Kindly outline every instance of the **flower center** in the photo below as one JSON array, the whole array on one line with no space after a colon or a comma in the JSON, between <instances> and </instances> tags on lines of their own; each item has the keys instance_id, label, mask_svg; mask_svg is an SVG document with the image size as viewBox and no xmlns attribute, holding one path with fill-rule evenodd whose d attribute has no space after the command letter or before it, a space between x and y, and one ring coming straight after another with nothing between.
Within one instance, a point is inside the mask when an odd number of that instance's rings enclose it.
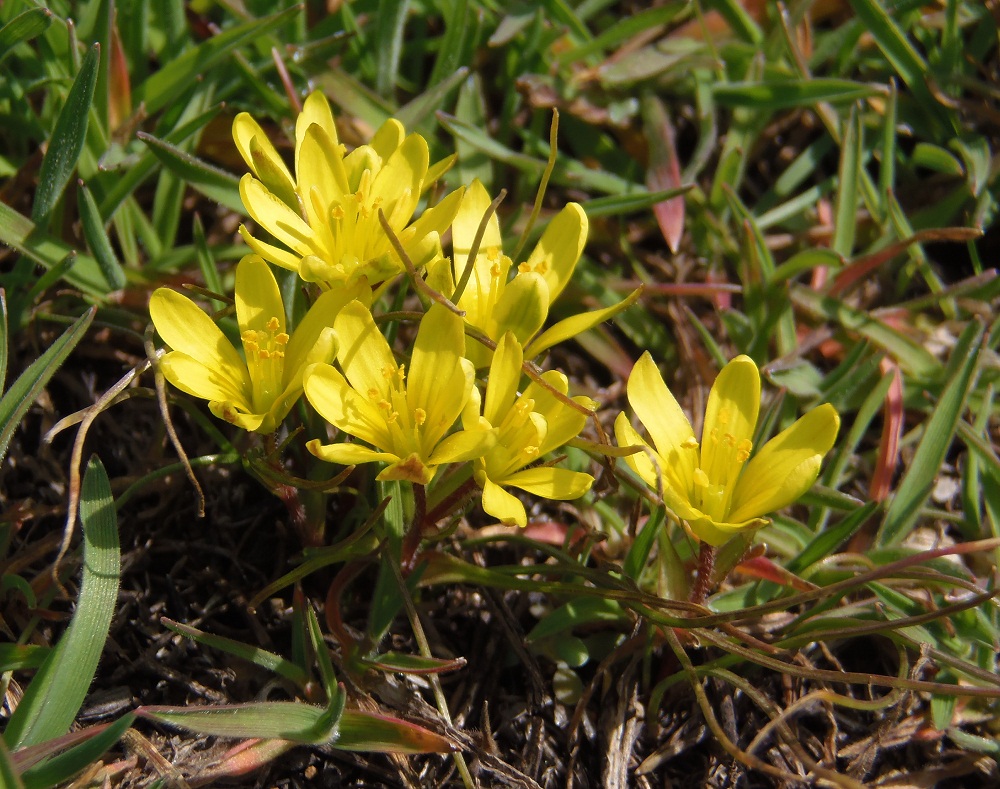
<instances>
[{"instance_id":1,"label":"flower center","mask_svg":"<svg viewBox=\"0 0 1000 789\"><path fill-rule=\"evenodd\" d=\"M289 340L289 335L280 330L281 325L278 317L272 317L266 322L264 330L245 330L242 335L249 375L252 383L252 404L256 413L264 413L269 411L275 400L281 394L284 365L285 347Z\"/></svg>"},{"instance_id":2,"label":"flower center","mask_svg":"<svg viewBox=\"0 0 1000 789\"><path fill-rule=\"evenodd\" d=\"M405 365L386 365L381 372L388 385L385 396L375 388L369 390L368 395L382 413L387 425L393 445L391 449L402 458L415 453L422 458L421 441L421 429L427 421L427 414L425 409L418 407L410 409L407 400L405 384Z\"/></svg>"},{"instance_id":3,"label":"flower center","mask_svg":"<svg viewBox=\"0 0 1000 789\"><path fill-rule=\"evenodd\" d=\"M699 464L694 470L691 502L715 522L727 522L733 493L743 466L750 456L753 446L752 441L747 438L738 439L730 433L713 428L701 447ZM684 442L684 448L698 448L693 436ZM727 420L720 418L720 422L725 425Z\"/></svg>"}]
</instances>

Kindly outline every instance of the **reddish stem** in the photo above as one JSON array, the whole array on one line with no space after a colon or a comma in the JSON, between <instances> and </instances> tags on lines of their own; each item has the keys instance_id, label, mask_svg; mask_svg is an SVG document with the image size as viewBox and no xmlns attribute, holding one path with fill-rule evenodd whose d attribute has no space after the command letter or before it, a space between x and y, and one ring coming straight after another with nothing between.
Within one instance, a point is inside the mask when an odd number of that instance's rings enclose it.
<instances>
[{"instance_id":1,"label":"reddish stem","mask_svg":"<svg viewBox=\"0 0 1000 789\"><path fill-rule=\"evenodd\" d=\"M703 540L700 545L698 561L697 576L689 595L689 602L699 605L704 605L710 590L716 555L716 548Z\"/></svg>"}]
</instances>

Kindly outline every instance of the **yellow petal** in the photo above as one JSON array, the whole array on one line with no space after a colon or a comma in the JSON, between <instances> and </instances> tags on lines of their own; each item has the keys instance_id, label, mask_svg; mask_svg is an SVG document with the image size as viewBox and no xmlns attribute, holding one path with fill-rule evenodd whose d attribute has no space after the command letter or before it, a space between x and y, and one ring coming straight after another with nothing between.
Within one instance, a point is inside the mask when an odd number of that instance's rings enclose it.
<instances>
[{"instance_id":1,"label":"yellow petal","mask_svg":"<svg viewBox=\"0 0 1000 789\"><path fill-rule=\"evenodd\" d=\"M289 341L285 351L285 377L286 381L306 364L317 362L332 362L332 359L311 358L311 352L325 329L333 327L336 317L347 303L359 298L363 304L369 303L371 295L369 288L361 283L351 287L339 288L324 292L309 309L296 328Z\"/></svg>"},{"instance_id":2,"label":"yellow petal","mask_svg":"<svg viewBox=\"0 0 1000 789\"><path fill-rule=\"evenodd\" d=\"M381 206L392 228L402 228L409 222L419 200L421 182L426 172L429 157L427 143L420 135L413 134L407 137L403 144L390 155L374 178L371 188L373 199L383 198Z\"/></svg>"},{"instance_id":3,"label":"yellow petal","mask_svg":"<svg viewBox=\"0 0 1000 789\"><path fill-rule=\"evenodd\" d=\"M492 200L482 183L477 178L467 188L453 223L453 249L456 269L459 273L464 269L467 259L480 226ZM479 250L483 253L492 248L499 249L503 246L499 221L495 212L487 225Z\"/></svg>"},{"instance_id":4,"label":"yellow petal","mask_svg":"<svg viewBox=\"0 0 1000 789\"><path fill-rule=\"evenodd\" d=\"M655 492L659 487L657 470L646 451L641 451L624 457L625 461L632 469ZM621 447L632 446L640 446L648 448L650 452L655 452L642 438L632 426L624 412L620 412L615 421L614 427L617 444Z\"/></svg>"},{"instance_id":5,"label":"yellow petal","mask_svg":"<svg viewBox=\"0 0 1000 789\"><path fill-rule=\"evenodd\" d=\"M311 254L313 250L313 232L307 223L295 212L265 188L263 184L248 174L240 180L240 190L241 198L250 216L272 235L287 246L301 255Z\"/></svg>"},{"instance_id":6,"label":"yellow petal","mask_svg":"<svg viewBox=\"0 0 1000 789\"><path fill-rule=\"evenodd\" d=\"M727 486L734 483L742 465L735 447L752 439L757 420L760 402L760 375L756 365L747 355L740 355L731 360L719 374L712 387L707 404L701 446L701 468L713 483Z\"/></svg>"},{"instance_id":7,"label":"yellow petal","mask_svg":"<svg viewBox=\"0 0 1000 789\"><path fill-rule=\"evenodd\" d=\"M318 364L306 369L304 376L304 391L309 401L319 414L331 424L343 431L381 449L385 449L392 446L385 420L378 408L353 389L339 372L330 365Z\"/></svg>"},{"instance_id":8,"label":"yellow petal","mask_svg":"<svg viewBox=\"0 0 1000 789\"><path fill-rule=\"evenodd\" d=\"M241 259L236 270L235 297L237 320L241 333L249 331L269 331L267 324L273 318L277 319L278 328L270 331L285 332L285 314L280 292L275 277L261 257L254 255L247 255Z\"/></svg>"},{"instance_id":9,"label":"yellow petal","mask_svg":"<svg viewBox=\"0 0 1000 789\"><path fill-rule=\"evenodd\" d=\"M317 438L307 442L306 446L310 453L323 460L340 465L355 465L370 462L391 462L397 460L396 456L389 453L375 451L357 444L341 443L323 445Z\"/></svg>"},{"instance_id":10,"label":"yellow petal","mask_svg":"<svg viewBox=\"0 0 1000 789\"><path fill-rule=\"evenodd\" d=\"M521 367L523 360L521 347L512 333L507 333L500 341L494 354L487 383L484 417L491 425L498 426L515 398L521 377Z\"/></svg>"},{"instance_id":11,"label":"yellow petal","mask_svg":"<svg viewBox=\"0 0 1000 789\"><path fill-rule=\"evenodd\" d=\"M687 523L689 528L699 539L716 547L722 546L736 534L747 529L757 528L767 523L765 519L757 518L739 522L725 523L715 522L705 516L701 518L688 518Z\"/></svg>"},{"instance_id":12,"label":"yellow petal","mask_svg":"<svg viewBox=\"0 0 1000 789\"><path fill-rule=\"evenodd\" d=\"M693 446L694 434L691 425L678 403L664 382L648 350L640 358L632 370L627 385L627 396L637 416L648 432L663 462L661 470L666 484L683 496L688 496L692 488L692 481L697 458L697 449Z\"/></svg>"},{"instance_id":13,"label":"yellow petal","mask_svg":"<svg viewBox=\"0 0 1000 789\"><path fill-rule=\"evenodd\" d=\"M412 232L414 239L420 239L432 232L436 232L439 236L444 234L454 221L464 196L465 188L460 187L441 199L436 205L423 211L420 216L408 229Z\"/></svg>"},{"instance_id":14,"label":"yellow petal","mask_svg":"<svg viewBox=\"0 0 1000 789\"><path fill-rule=\"evenodd\" d=\"M591 475L566 469L546 467L535 467L516 472L502 480L503 484L517 487L538 496L552 500L571 500L579 498L589 491L595 480Z\"/></svg>"},{"instance_id":15,"label":"yellow petal","mask_svg":"<svg viewBox=\"0 0 1000 789\"><path fill-rule=\"evenodd\" d=\"M324 94L317 90L311 92L304 101L302 111L296 119L296 151L301 147L307 132L311 126L315 125L324 131L328 139L335 145L339 145L339 139L333 116L328 102Z\"/></svg>"},{"instance_id":16,"label":"yellow petal","mask_svg":"<svg viewBox=\"0 0 1000 789\"><path fill-rule=\"evenodd\" d=\"M564 342L610 319L634 303L642 293L641 289L636 289L626 299L612 306L594 311L586 312L571 316L556 323L533 340L526 346L525 351L526 358L532 359L537 357L554 345Z\"/></svg>"},{"instance_id":17,"label":"yellow petal","mask_svg":"<svg viewBox=\"0 0 1000 789\"><path fill-rule=\"evenodd\" d=\"M266 434L272 433L276 428L276 423L266 414L245 413L236 409L232 403L214 401L209 403L210 410L216 417L228 422L244 430Z\"/></svg>"},{"instance_id":18,"label":"yellow petal","mask_svg":"<svg viewBox=\"0 0 1000 789\"><path fill-rule=\"evenodd\" d=\"M427 416L422 428L422 440L428 452L442 438L458 418L468 399L474 380L474 371L469 363L463 364L465 341L462 318L438 304L434 304L422 318L414 344L406 390L407 403L411 411L422 409Z\"/></svg>"},{"instance_id":19,"label":"yellow petal","mask_svg":"<svg viewBox=\"0 0 1000 789\"><path fill-rule=\"evenodd\" d=\"M254 238L244 226L240 225L239 232L249 247L257 254L266 260L288 270L299 271L301 256Z\"/></svg>"},{"instance_id":20,"label":"yellow petal","mask_svg":"<svg viewBox=\"0 0 1000 789\"><path fill-rule=\"evenodd\" d=\"M429 484L435 475L436 467L428 465L418 454L413 453L405 458L397 459L377 475L376 479L383 481L396 480L405 481L425 485Z\"/></svg>"},{"instance_id":21,"label":"yellow petal","mask_svg":"<svg viewBox=\"0 0 1000 789\"><path fill-rule=\"evenodd\" d=\"M314 124L307 129L301 143L297 149L296 174L297 172L299 190L310 213L310 224L315 224L329 221L328 214L331 204L342 199L349 189L342 156L337 149L337 145L320 125ZM305 199L314 187L322 197L320 204L322 211L315 215L312 201Z\"/></svg>"},{"instance_id":22,"label":"yellow petal","mask_svg":"<svg viewBox=\"0 0 1000 789\"><path fill-rule=\"evenodd\" d=\"M339 342L338 361L350 385L367 398L369 392L377 392L380 399L387 399L389 383L385 373L397 370L398 365L384 337L376 325L367 307L359 301L353 301L341 310L334 323ZM384 448L390 444L381 444Z\"/></svg>"},{"instance_id":23,"label":"yellow petal","mask_svg":"<svg viewBox=\"0 0 1000 789\"><path fill-rule=\"evenodd\" d=\"M403 144L405 137L405 129L402 123L393 118L388 118L376 132L370 143L371 147L384 162Z\"/></svg>"},{"instance_id":24,"label":"yellow petal","mask_svg":"<svg viewBox=\"0 0 1000 789\"><path fill-rule=\"evenodd\" d=\"M535 401L534 411L543 417L547 425L547 430L539 450L539 455L545 455L578 436L585 426L588 417L555 397L552 393L533 381L525 390L524 396ZM568 382L565 375L553 369L542 374L542 380L564 395L568 390ZM597 403L587 397L574 397L573 401L592 411L596 410Z\"/></svg>"},{"instance_id":25,"label":"yellow petal","mask_svg":"<svg viewBox=\"0 0 1000 789\"><path fill-rule=\"evenodd\" d=\"M230 401L245 412L252 410L246 391L223 370L215 366L208 366L182 352L174 351L165 355L159 362L160 368L166 378L174 387L196 397L210 401Z\"/></svg>"},{"instance_id":26,"label":"yellow petal","mask_svg":"<svg viewBox=\"0 0 1000 789\"><path fill-rule=\"evenodd\" d=\"M244 160L258 178L271 189L283 197L289 194L294 195L294 182L282 158L258 123L247 112L242 112L234 119L232 131L235 143Z\"/></svg>"},{"instance_id":27,"label":"yellow petal","mask_svg":"<svg viewBox=\"0 0 1000 789\"><path fill-rule=\"evenodd\" d=\"M231 381L233 390L250 392L250 381L246 364L213 321L189 299L167 288L159 288L152 295L149 306L150 314L157 331L168 346L191 357Z\"/></svg>"},{"instance_id":28,"label":"yellow petal","mask_svg":"<svg viewBox=\"0 0 1000 789\"><path fill-rule=\"evenodd\" d=\"M439 442L428 460L430 465L439 465L464 462L480 458L494 446L496 442L495 432L491 430L474 429L459 431L445 438Z\"/></svg>"},{"instance_id":29,"label":"yellow petal","mask_svg":"<svg viewBox=\"0 0 1000 789\"><path fill-rule=\"evenodd\" d=\"M526 343L537 333L544 323L548 312L548 289L543 276L532 273L519 273L502 291L493 310L493 315L498 333L512 332L522 344Z\"/></svg>"},{"instance_id":30,"label":"yellow petal","mask_svg":"<svg viewBox=\"0 0 1000 789\"><path fill-rule=\"evenodd\" d=\"M824 404L807 413L788 428L765 444L747 465L737 483L733 494L729 520L738 521L761 517L784 507L796 500L811 487L818 475L822 457L833 447L839 428L839 416L831 404Z\"/></svg>"},{"instance_id":31,"label":"yellow petal","mask_svg":"<svg viewBox=\"0 0 1000 789\"><path fill-rule=\"evenodd\" d=\"M510 525L525 527L527 522L526 512L523 505L516 497L504 490L498 485L487 479L483 479L482 504L484 511L496 518L501 522Z\"/></svg>"},{"instance_id":32,"label":"yellow petal","mask_svg":"<svg viewBox=\"0 0 1000 789\"><path fill-rule=\"evenodd\" d=\"M542 275L545 279L549 289L550 304L558 297L571 277L586 243L589 223L583 208L578 203L569 203L550 221L537 245L526 262L528 269Z\"/></svg>"}]
</instances>

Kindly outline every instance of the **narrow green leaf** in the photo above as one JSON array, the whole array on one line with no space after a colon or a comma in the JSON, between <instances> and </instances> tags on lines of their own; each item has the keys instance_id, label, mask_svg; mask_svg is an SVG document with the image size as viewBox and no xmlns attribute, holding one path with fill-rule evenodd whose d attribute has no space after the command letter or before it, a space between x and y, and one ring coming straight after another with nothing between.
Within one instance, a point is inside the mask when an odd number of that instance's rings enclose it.
<instances>
[{"instance_id":1,"label":"narrow green leaf","mask_svg":"<svg viewBox=\"0 0 1000 789\"><path fill-rule=\"evenodd\" d=\"M93 102L100 57L100 46L96 44L91 47L83 61L56 122L39 173L39 182L32 209L32 221L43 228L47 225L49 216L63 192L77 164L85 142L90 110Z\"/></svg>"},{"instance_id":2,"label":"narrow green leaf","mask_svg":"<svg viewBox=\"0 0 1000 789\"><path fill-rule=\"evenodd\" d=\"M130 712L111 725L95 727L94 735L85 741L42 763L25 771L22 777L24 789L47 789L62 784L92 765L110 748L119 740L130 727L135 718L135 714Z\"/></svg>"},{"instance_id":3,"label":"narrow green leaf","mask_svg":"<svg viewBox=\"0 0 1000 789\"><path fill-rule=\"evenodd\" d=\"M106 297L107 286L97 262L91 257L77 254L70 246L50 236L17 211L0 201L0 241L49 271L63 265L68 256L74 255L72 269L65 273L66 280L89 296L99 299Z\"/></svg>"},{"instance_id":4,"label":"narrow green leaf","mask_svg":"<svg viewBox=\"0 0 1000 789\"><path fill-rule=\"evenodd\" d=\"M23 785L3 736L0 736L0 785L8 789L23 789Z\"/></svg>"},{"instance_id":5,"label":"narrow green leaf","mask_svg":"<svg viewBox=\"0 0 1000 789\"><path fill-rule=\"evenodd\" d=\"M12 19L0 29L0 64L10 54L19 43L35 38L50 26L52 19L52 13L48 8L29 8Z\"/></svg>"},{"instance_id":6,"label":"narrow green leaf","mask_svg":"<svg viewBox=\"0 0 1000 789\"><path fill-rule=\"evenodd\" d=\"M840 104L853 102L884 93L881 88L853 81L833 78L816 78L808 80L790 79L759 82L741 82L721 83L714 88L713 95L718 104L733 107L748 107L760 112L814 105L821 102Z\"/></svg>"},{"instance_id":7,"label":"narrow green leaf","mask_svg":"<svg viewBox=\"0 0 1000 789\"><path fill-rule=\"evenodd\" d=\"M407 654L389 651L363 661L368 665L379 670L387 672L418 675L439 674L459 670L467 664L465 658L444 659Z\"/></svg>"},{"instance_id":8,"label":"narrow green leaf","mask_svg":"<svg viewBox=\"0 0 1000 789\"><path fill-rule=\"evenodd\" d=\"M28 409L35 401L54 373L85 334L93 319L96 309L94 307L82 316L22 373L0 400L0 463L6 455L11 438Z\"/></svg>"},{"instance_id":9,"label":"narrow green leaf","mask_svg":"<svg viewBox=\"0 0 1000 789\"><path fill-rule=\"evenodd\" d=\"M414 129L426 118L439 109L447 96L465 80L469 72L468 67L461 67L449 76L434 84L395 113L396 119L400 121L406 129Z\"/></svg>"},{"instance_id":10,"label":"narrow green leaf","mask_svg":"<svg viewBox=\"0 0 1000 789\"><path fill-rule=\"evenodd\" d=\"M575 627L611 623L618 624L631 622L631 617L623 610L619 601L597 597L573 600L555 609L539 621L526 636L526 641L531 642L570 631Z\"/></svg>"},{"instance_id":11,"label":"narrow green leaf","mask_svg":"<svg viewBox=\"0 0 1000 789\"><path fill-rule=\"evenodd\" d=\"M115 291L123 289L126 284L125 272L115 253L103 222L95 199L89 188L81 181L79 185L79 205L83 234L102 272L110 290Z\"/></svg>"},{"instance_id":12,"label":"narrow green leaf","mask_svg":"<svg viewBox=\"0 0 1000 789\"><path fill-rule=\"evenodd\" d=\"M705 7L716 10L725 20L734 32L748 43L757 46L761 45L764 40L764 35L760 28L752 18L742 3L737 0L705 0Z\"/></svg>"},{"instance_id":13,"label":"narrow green leaf","mask_svg":"<svg viewBox=\"0 0 1000 789\"><path fill-rule=\"evenodd\" d=\"M832 527L828 527L819 532L800 554L785 565L789 571L795 574L800 574L813 564L829 555L840 545L856 533L878 507L877 502L870 502L853 511Z\"/></svg>"},{"instance_id":14,"label":"narrow green leaf","mask_svg":"<svg viewBox=\"0 0 1000 789\"><path fill-rule=\"evenodd\" d=\"M457 744L452 740L420 726L395 718L362 711L352 710L343 712L333 746L340 750L407 754L430 753L451 753L458 750Z\"/></svg>"},{"instance_id":15,"label":"narrow green leaf","mask_svg":"<svg viewBox=\"0 0 1000 789\"><path fill-rule=\"evenodd\" d=\"M408 0L379 0L378 7L375 17L375 28L371 48L375 51L377 59L376 88L380 95L390 97L394 91L402 49L403 33L409 4Z\"/></svg>"},{"instance_id":16,"label":"narrow green leaf","mask_svg":"<svg viewBox=\"0 0 1000 789\"><path fill-rule=\"evenodd\" d=\"M171 171L210 198L240 214L245 213L239 193L239 178L208 163L191 154L185 152L173 145L143 132L138 132L137 136L148 145L151 151L161 163Z\"/></svg>"},{"instance_id":17,"label":"narrow green leaf","mask_svg":"<svg viewBox=\"0 0 1000 789\"><path fill-rule=\"evenodd\" d=\"M920 141L914 147L912 155L912 162L914 166L924 168L947 175L958 177L963 177L965 173L962 162L946 149L928 142Z\"/></svg>"},{"instance_id":18,"label":"narrow green leaf","mask_svg":"<svg viewBox=\"0 0 1000 789\"><path fill-rule=\"evenodd\" d=\"M580 204L589 219L611 216L615 216L644 211L656 204L685 194L692 190L693 185L685 185L678 188L661 190L644 193L632 194L611 195L585 201Z\"/></svg>"},{"instance_id":19,"label":"narrow green leaf","mask_svg":"<svg viewBox=\"0 0 1000 789\"><path fill-rule=\"evenodd\" d=\"M661 507L655 507L645 524L636 536L635 540L630 547L623 563L623 573L628 577L636 581L645 567L652 548L656 541L657 533L663 526L665 518L665 509Z\"/></svg>"},{"instance_id":20,"label":"narrow green leaf","mask_svg":"<svg viewBox=\"0 0 1000 789\"><path fill-rule=\"evenodd\" d=\"M244 704L195 707L141 707L136 711L139 716L161 722L200 734L247 739L281 739L310 744L328 743L334 735L335 726L329 726L327 709L310 704L291 702L256 702Z\"/></svg>"},{"instance_id":21,"label":"narrow green leaf","mask_svg":"<svg viewBox=\"0 0 1000 789\"><path fill-rule=\"evenodd\" d=\"M228 638L207 633L195 628L161 616L161 623L166 627L197 642L247 661L261 668L279 674L300 687L304 687L309 679L308 674L300 667L280 656L264 649Z\"/></svg>"},{"instance_id":22,"label":"narrow green leaf","mask_svg":"<svg viewBox=\"0 0 1000 789\"><path fill-rule=\"evenodd\" d=\"M81 490L80 515L84 538L83 555L83 576L78 604L70 625L29 686L9 722L5 735L15 748L28 747L65 734L71 727L91 684L106 641L117 598L121 566L116 514L108 476L95 455L88 463Z\"/></svg>"},{"instance_id":23,"label":"narrow green leaf","mask_svg":"<svg viewBox=\"0 0 1000 789\"><path fill-rule=\"evenodd\" d=\"M211 291L223 295L224 290L213 253L208 244L200 216L196 213L193 220L193 235L196 251L198 264L207 288ZM217 307L223 307L222 302L214 301Z\"/></svg>"},{"instance_id":24,"label":"narrow green leaf","mask_svg":"<svg viewBox=\"0 0 1000 789\"><path fill-rule=\"evenodd\" d=\"M878 543L884 546L897 544L904 539L919 518L920 510L930 493L936 476L951 445L978 363L983 327L979 320L968 324L955 346L946 379L947 383L935 408L925 425L924 434L917 448L912 461L890 504L878 536Z\"/></svg>"},{"instance_id":25,"label":"narrow green leaf","mask_svg":"<svg viewBox=\"0 0 1000 789\"><path fill-rule=\"evenodd\" d=\"M174 58L135 89L132 102L137 106L144 102L148 114L152 115L173 102L221 61L248 43L280 26L295 15L302 12L302 5L294 5L279 13L257 20L250 21L224 31Z\"/></svg>"},{"instance_id":26,"label":"narrow green leaf","mask_svg":"<svg viewBox=\"0 0 1000 789\"><path fill-rule=\"evenodd\" d=\"M655 27L668 24L681 14L688 14L691 8L686 4L672 3L626 15L591 40L578 46L559 53L554 60L560 65L612 50L639 34L646 32Z\"/></svg>"},{"instance_id":27,"label":"narrow green leaf","mask_svg":"<svg viewBox=\"0 0 1000 789\"><path fill-rule=\"evenodd\" d=\"M932 379L940 372L940 363L925 348L906 336L862 311L849 306L842 301L823 295L805 287L793 285L791 289L792 300L804 309L833 321L848 330L856 332L868 338L876 345L890 352L908 374L924 381Z\"/></svg>"},{"instance_id":28,"label":"narrow green leaf","mask_svg":"<svg viewBox=\"0 0 1000 789\"><path fill-rule=\"evenodd\" d=\"M0 671L8 671L38 668L50 652L50 648L39 645L22 644L0 644Z\"/></svg>"},{"instance_id":29,"label":"narrow green leaf","mask_svg":"<svg viewBox=\"0 0 1000 789\"><path fill-rule=\"evenodd\" d=\"M6 384L6 377L9 354L8 321L8 315L5 289L0 287L0 395L4 392ZM0 461L2 461L2 454L0 454Z\"/></svg>"},{"instance_id":30,"label":"narrow green leaf","mask_svg":"<svg viewBox=\"0 0 1000 789\"><path fill-rule=\"evenodd\" d=\"M839 169L839 180L835 203L834 222L834 233L831 245L833 251L845 257L849 257L853 249L857 223L858 195L858 186L862 161L863 131L860 114L856 106L852 108L846 123L841 146L841 155Z\"/></svg>"}]
</instances>

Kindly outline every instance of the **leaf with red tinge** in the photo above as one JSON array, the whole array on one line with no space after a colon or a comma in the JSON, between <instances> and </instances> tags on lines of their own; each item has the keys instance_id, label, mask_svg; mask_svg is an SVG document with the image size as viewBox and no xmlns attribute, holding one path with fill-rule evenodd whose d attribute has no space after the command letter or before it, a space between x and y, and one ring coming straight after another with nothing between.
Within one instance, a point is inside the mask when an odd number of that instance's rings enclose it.
<instances>
[{"instance_id":1,"label":"leaf with red tinge","mask_svg":"<svg viewBox=\"0 0 1000 789\"><path fill-rule=\"evenodd\" d=\"M264 766L294 747L297 743L288 740L272 739L244 741L225 753L217 764L196 776L200 785L212 785L218 781L244 775Z\"/></svg>"},{"instance_id":2,"label":"leaf with red tinge","mask_svg":"<svg viewBox=\"0 0 1000 789\"><path fill-rule=\"evenodd\" d=\"M681 187L681 171L676 151L674 130L662 102L657 97L647 96L643 102L643 119L649 154L646 182L648 188L653 191L675 189ZM674 253L678 251L684 228L685 212L684 196L679 196L655 204L653 210L662 233L670 250Z\"/></svg>"},{"instance_id":3,"label":"leaf with red tinge","mask_svg":"<svg viewBox=\"0 0 1000 789\"><path fill-rule=\"evenodd\" d=\"M813 584L800 578L777 564L767 557L761 556L741 562L736 569L740 574L751 577L773 582L783 586L790 587L802 592L812 591L819 588Z\"/></svg>"},{"instance_id":4,"label":"leaf with red tinge","mask_svg":"<svg viewBox=\"0 0 1000 789\"><path fill-rule=\"evenodd\" d=\"M883 426L876 466L872 478L869 494L871 499L878 502L885 500L889 493L893 477L899 458L899 445L904 425L902 376L897 364L887 356L880 361L880 369L883 375L893 375L893 381L888 390L885 401Z\"/></svg>"},{"instance_id":5,"label":"leaf with red tinge","mask_svg":"<svg viewBox=\"0 0 1000 789\"><path fill-rule=\"evenodd\" d=\"M387 652L376 657L364 661L365 664L379 670L387 672L420 675L448 673L462 668L468 663L464 658L444 659L393 652Z\"/></svg>"},{"instance_id":6,"label":"leaf with red tinge","mask_svg":"<svg viewBox=\"0 0 1000 789\"><path fill-rule=\"evenodd\" d=\"M342 750L406 754L431 753L451 753L460 750L458 743L451 739L415 724L388 716L357 710L345 710L341 717L338 734L333 743L333 747Z\"/></svg>"}]
</instances>

